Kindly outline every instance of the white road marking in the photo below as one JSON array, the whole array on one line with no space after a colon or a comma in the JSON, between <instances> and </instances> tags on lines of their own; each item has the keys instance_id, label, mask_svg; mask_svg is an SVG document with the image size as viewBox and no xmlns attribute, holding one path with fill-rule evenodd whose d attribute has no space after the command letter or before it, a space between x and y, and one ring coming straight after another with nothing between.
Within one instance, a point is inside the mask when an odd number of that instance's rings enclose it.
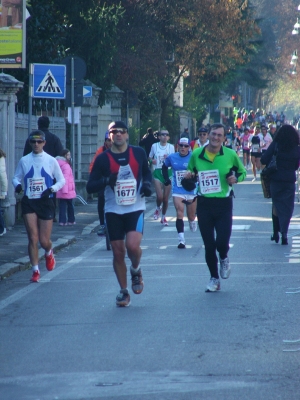
<instances>
[{"instance_id":1,"label":"white road marking","mask_svg":"<svg viewBox=\"0 0 300 400\"><path fill-rule=\"evenodd\" d=\"M84 252L78 257L73 258L58 268L50 272L46 273L42 279L40 279L39 283L29 283L29 285L18 291L4 300L0 301L0 310L4 309L4 308L25 296L35 290L39 288L41 284L47 283L68 269L81 262L95 253L105 246L105 242L101 241Z\"/></svg>"}]
</instances>

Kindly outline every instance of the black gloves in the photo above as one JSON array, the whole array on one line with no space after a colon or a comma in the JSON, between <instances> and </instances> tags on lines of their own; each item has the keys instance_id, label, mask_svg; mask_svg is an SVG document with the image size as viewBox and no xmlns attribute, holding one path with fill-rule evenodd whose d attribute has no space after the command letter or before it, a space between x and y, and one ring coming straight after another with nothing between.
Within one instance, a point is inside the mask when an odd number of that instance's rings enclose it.
<instances>
[{"instance_id":1,"label":"black gloves","mask_svg":"<svg viewBox=\"0 0 300 400\"><path fill-rule=\"evenodd\" d=\"M150 197L152 193L151 187L151 183L146 181L147 182L143 182L143 183L140 190L141 197Z\"/></svg>"},{"instance_id":2,"label":"black gloves","mask_svg":"<svg viewBox=\"0 0 300 400\"><path fill-rule=\"evenodd\" d=\"M22 193L20 192L24 189L22 189L22 185L20 184L18 184L15 189L15 192L19 194L20 193Z\"/></svg>"},{"instance_id":3,"label":"black gloves","mask_svg":"<svg viewBox=\"0 0 300 400\"><path fill-rule=\"evenodd\" d=\"M45 190L44 190L41 195L41 198L49 198L49 197L52 193L51 189L49 188Z\"/></svg>"},{"instance_id":4,"label":"black gloves","mask_svg":"<svg viewBox=\"0 0 300 400\"><path fill-rule=\"evenodd\" d=\"M171 180L169 179L167 179L164 183L165 186L167 186L171 185Z\"/></svg>"},{"instance_id":5,"label":"black gloves","mask_svg":"<svg viewBox=\"0 0 300 400\"><path fill-rule=\"evenodd\" d=\"M181 180L181 184L183 188L187 191L192 191L196 188L196 184L194 180L194 178L184 178Z\"/></svg>"},{"instance_id":6,"label":"black gloves","mask_svg":"<svg viewBox=\"0 0 300 400\"><path fill-rule=\"evenodd\" d=\"M115 187L118 175L119 174L112 174L107 178L106 179L106 186L109 185L114 192L114 187Z\"/></svg>"},{"instance_id":7,"label":"black gloves","mask_svg":"<svg viewBox=\"0 0 300 400\"><path fill-rule=\"evenodd\" d=\"M195 173L194 177L190 178L183 178L181 181L182 186L185 190L189 191L193 191L196 187L197 179L198 175L198 171L194 168L194 173Z\"/></svg>"}]
</instances>

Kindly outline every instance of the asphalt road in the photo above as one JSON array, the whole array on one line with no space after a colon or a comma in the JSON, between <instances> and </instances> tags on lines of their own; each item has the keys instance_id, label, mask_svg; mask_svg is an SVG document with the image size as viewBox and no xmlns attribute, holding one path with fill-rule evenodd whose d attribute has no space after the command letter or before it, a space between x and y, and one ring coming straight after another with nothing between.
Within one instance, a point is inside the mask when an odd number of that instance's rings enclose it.
<instances>
[{"instance_id":1,"label":"asphalt road","mask_svg":"<svg viewBox=\"0 0 300 400\"><path fill-rule=\"evenodd\" d=\"M300 261L300 206L296 201L294 216L289 234L289 246L282 246L270 241L271 229L271 202L263 198L259 182L252 183L250 173L245 183L237 185L235 190L233 231L229 256L232 269L230 279L221 281L221 291L217 293L204 293L209 276L199 231L191 234L186 223L186 249L179 251L175 223L175 212L171 200L168 214L169 228L152 219L155 204L153 198L148 202L145 217L142 266L145 288L141 295L131 295L131 306L127 308L116 308L115 299L119 289L112 268L112 253L106 250L105 241L94 234L86 236L56 254L57 266L53 272L44 272L39 284L29 284L30 271L21 271L0 283L0 396L1 400L52 400L133 399L154 400L237 399L270 400L279 399L300 400L299 366L300 356L300 343L286 343L300 338L299 313L300 293L286 293L300 291L299 265Z\"/></svg>"}]
</instances>

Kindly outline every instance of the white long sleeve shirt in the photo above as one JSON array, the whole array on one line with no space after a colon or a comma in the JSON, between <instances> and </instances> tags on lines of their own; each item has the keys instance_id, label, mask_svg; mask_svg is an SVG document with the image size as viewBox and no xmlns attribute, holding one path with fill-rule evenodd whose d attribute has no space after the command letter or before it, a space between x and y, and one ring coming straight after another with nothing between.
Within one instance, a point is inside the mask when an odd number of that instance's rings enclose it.
<instances>
[{"instance_id":1,"label":"white long sleeve shirt","mask_svg":"<svg viewBox=\"0 0 300 400\"><path fill-rule=\"evenodd\" d=\"M12 182L15 188L20 184L23 186L24 191L24 195L28 196L29 199L36 199L40 198L43 191L51 187L56 192L63 187L65 183L65 179L56 159L43 151L39 154L31 153L21 158L16 169ZM56 183L52 184L55 177ZM22 184L22 179L24 182L24 187Z\"/></svg>"}]
</instances>

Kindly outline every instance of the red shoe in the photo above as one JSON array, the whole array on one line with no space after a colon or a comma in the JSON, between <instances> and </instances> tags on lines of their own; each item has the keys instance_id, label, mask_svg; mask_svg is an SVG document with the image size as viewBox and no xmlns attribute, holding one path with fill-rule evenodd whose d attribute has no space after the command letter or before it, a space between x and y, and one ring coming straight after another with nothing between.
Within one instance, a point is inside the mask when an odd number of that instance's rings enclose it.
<instances>
[{"instance_id":1,"label":"red shoe","mask_svg":"<svg viewBox=\"0 0 300 400\"><path fill-rule=\"evenodd\" d=\"M39 282L40 274L40 272L38 271L34 271L32 276L30 280L32 282Z\"/></svg>"},{"instance_id":2,"label":"red shoe","mask_svg":"<svg viewBox=\"0 0 300 400\"><path fill-rule=\"evenodd\" d=\"M160 219L162 220L160 221L162 225L167 226L169 225L165 217L164 219Z\"/></svg>"},{"instance_id":3,"label":"red shoe","mask_svg":"<svg viewBox=\"0 0 300 400\"><path fill-rule=\"evenodd\" d=\"M56 263L53 252L51 249L51 254L47 256L45 253L46 267L48 271L52 271L55 267Z\"/></svg>"},{"instance_id":4,"label":"red shoe","mask_svg":"<svg viewBox=\"0 0 300 400\"><path fill-rule=\"evenodd\" d=\"M160 214L160 210L156 209L153 216L153 219L156 220L159 218Z\"/></svg>"}]
</instances>

